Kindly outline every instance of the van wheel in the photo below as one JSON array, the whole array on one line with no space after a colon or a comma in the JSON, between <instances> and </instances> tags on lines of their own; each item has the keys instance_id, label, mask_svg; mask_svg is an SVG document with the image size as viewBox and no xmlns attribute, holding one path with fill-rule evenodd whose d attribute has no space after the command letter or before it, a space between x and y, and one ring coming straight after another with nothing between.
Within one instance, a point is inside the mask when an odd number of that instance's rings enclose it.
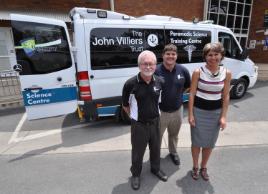
<instances>
[{"instance_id":1,"label":"van wheel","mask_svg":"<svg viewBox=\"0 0 268 194\"><path fill-rule=\"evenodd\" d=\"M122 119L123 123L128 124L130 124L130 118L126 112L125 112L123 108L121 108L120 114L121 112L120 117L121 115L121 121Z\"/></svg>"},{"instance_id":2,"label":"van wheel","mask_svg":"<svg viewBox=\"0 0 268 194\"><path fill-rule=\"evenodd\" d=\"M246 80L243 78L239 78L241 79L238 79L236 83L233 87L231 91L231 98L235 99L239 99L242 98L247 90L248 84Z\"/></svg>"}]
</instances>

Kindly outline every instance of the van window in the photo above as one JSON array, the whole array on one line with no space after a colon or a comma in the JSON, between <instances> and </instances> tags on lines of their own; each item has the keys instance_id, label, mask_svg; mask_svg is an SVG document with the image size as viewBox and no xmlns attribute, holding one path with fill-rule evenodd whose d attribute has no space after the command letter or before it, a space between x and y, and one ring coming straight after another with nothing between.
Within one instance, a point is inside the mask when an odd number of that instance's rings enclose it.
<instances>
[{"instance_id":1,"label":"van window","mask_svg":"<svg viewBox=\"0 0 268 194\"><path fill-rule=\"evenodd\" d=\"M137 66L137 60L139 53L145 50L150 50L154 52L160 61L162 57L161 54L165 44L164 39L164 30L156 29L151 29L117 28L96 28L91 30L90 37L90 45L91 67L94 70L103 69L120 68L124 68L133 67Z\"/></svg>"},{"instance_id":2,"label":"van window","mask_svg":"<svg viewBox=\"0 0 268 194\"><path fill-rule=\"evenodd\" d=\"M211 41L211 32L202 30L171 30L151 29L117 28L96 28L91 31L90 38L91 67L93 70L115 68L124 68L137 66L137 58L140 52L144 50L151 50L156 54L158 62L162 62L162 52L166 44L173 43L178 47L178 63L193 63L203 61L202 52L204 46Z\"/></svg>"},{"instance_id":3,"label":"van window","mask_svg":"<svg viewBox=\"0 0 268 194\"><path fill-rule=\"evenodd\" d=\"M197 63L203 61L202 52L203 54L203 49L205 45L206 44L211 42L211 33L210 31L200 30L186 30L188 29L179 30L167 29L169 30L165 30L165 39L166 44L170 43L175 44L178 48L178 57L177 62L180 63Z\"/></svg>"},{"instance_id":4,"label":"van window","mask_svg":"<svg viewBox=\"0 0 268 194\"><path fill-rule=\"evenodd\" d=\"M219 42L221 42L223 44L225 51L225 57L237 59L239 56L240 52L241 52L239 47L233 36L230 34L222 32L219 32L218 36Z\"/></svg>"},{"instance_id":5,"label":"van window","mask_svg":"<svg viewBox=\"0 0 268 194\"><path fill-rule=\"evenodd\" d=\"M37 74L44 74L53 72L57 71L71 67L72 64L69 47L66 35L64 28L59 26L36 23L26 22L20 22L12 21L13 33L17 59L18 63L22 65L22 75Z\"/></svg>"}]
</instances>

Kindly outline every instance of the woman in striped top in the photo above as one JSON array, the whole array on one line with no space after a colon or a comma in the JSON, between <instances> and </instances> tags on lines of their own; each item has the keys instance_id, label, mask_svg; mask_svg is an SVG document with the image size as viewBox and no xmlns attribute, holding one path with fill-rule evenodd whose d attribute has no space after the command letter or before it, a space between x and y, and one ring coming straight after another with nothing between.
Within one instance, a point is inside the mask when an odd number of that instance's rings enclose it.
<instances>
[{"instance_id":1,"label":"woman in striped top","mask_svg":"<svg viewBox=\"0 0 268 194\"><path fill-rule=\"evenodd\" d=\"M203 50L203 56L206 62L205 66L197 69L193 72L190 92L189 101L189 111L188 120L191 127L192 153L193 164L192 175L193 179L197 180L200 174L204 180L208 181L209 177L207 173L207 163L218 137L219 131L224 129L226 126L226 117L229 101L229 94L231 75L230 71L221 65L220 64L224 56L224 49L221 43L207 43ZM198 172L199 166L198 161L200 152L202 152L201 167Z\"/></svg>"}]
</instances>

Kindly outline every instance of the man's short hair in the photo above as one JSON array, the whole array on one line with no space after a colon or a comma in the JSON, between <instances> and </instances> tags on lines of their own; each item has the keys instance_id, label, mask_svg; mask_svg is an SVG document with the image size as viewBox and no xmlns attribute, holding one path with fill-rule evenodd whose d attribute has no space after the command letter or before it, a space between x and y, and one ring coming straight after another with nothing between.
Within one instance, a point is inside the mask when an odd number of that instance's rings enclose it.
<instances>
[{"instance_id":1,"label":"man's short hair","mask_svg":"<svg viewBox=\"0 0 268 194\"><path fill-rule=\"evenodd\" d=\"M138 65L142 65L140 64L142 63L144 58L149 56L154 60L155 64L157 63L157 59L155 54L151 51L147 50L145 50L141 52L138 57Z\"/></svg>"},{"instance_id":2,"label":"man's short hair","mask_svg":"<svg viewBox=\"0 0 268 194\"><path fill-rule=\"evenodd\" d=\"M178 50L176 45L172 44L168 44L164 47L163 52L163 54L168 51L173 51L177 53Z\"/></svg>"}]
</instances>

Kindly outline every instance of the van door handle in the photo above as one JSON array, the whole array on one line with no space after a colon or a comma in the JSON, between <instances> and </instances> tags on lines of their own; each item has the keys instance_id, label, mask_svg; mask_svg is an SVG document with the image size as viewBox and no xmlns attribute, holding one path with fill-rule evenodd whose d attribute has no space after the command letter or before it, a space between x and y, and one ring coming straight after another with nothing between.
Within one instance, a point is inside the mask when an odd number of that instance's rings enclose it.
<instances>
[{"instance_id":1,"label":"van door handle","mask_svg":"<svg viewBox=\"0 0 268 194\"><path fill-rule=\"evenodd\" d=\"M57 77L57 81L61 82L62 81L62 77Z\"/></svg>"},{"instance_id":2,"label":"van door handle","mask_svg":"<svg viewBox=\"0 0 268 194\"><path fill-rule=\"evenodd\" d=\"M93 79L94 77L94 75L90 75L90 78Z\"/></svg>"},{"instance_id":3,"label":"van door handle","mask_svg":"<svg viewBox=\"0 0 268 194\"><path fill-rule=\"evenodd\" d=\"M42 87L34 87L30 88L24 88L25 91L34 90L42 90Z\"/></svg>"}]
</instances>

